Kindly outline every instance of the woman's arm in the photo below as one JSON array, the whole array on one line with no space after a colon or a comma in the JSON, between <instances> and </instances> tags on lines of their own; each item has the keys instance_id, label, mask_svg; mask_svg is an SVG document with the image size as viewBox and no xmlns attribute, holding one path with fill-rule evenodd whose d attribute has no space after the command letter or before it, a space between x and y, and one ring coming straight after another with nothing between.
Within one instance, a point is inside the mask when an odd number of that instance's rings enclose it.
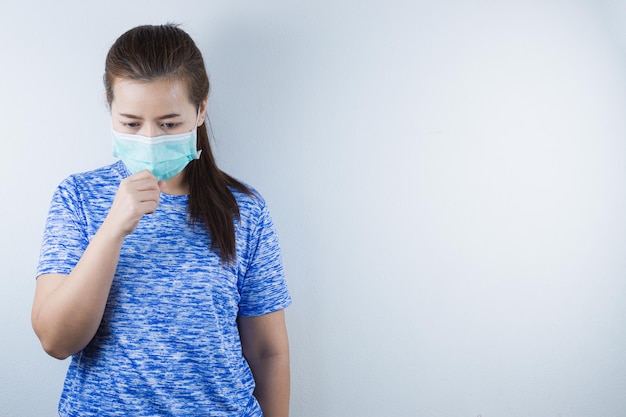
<instances>
[{"instance_id":1,"label":"woman's arm","mask_svg":"<svg viewBox=\"0 0 626 417\"><path fill-rule=\"evenodd\" d=\"M155 177L146 170L122 180L113 204L104 222L88 246L77 264L69 275L51 274L38 277L31 317L33 328L46 352L56 358L63 359L85 347L95 335L102 318L125 236L133 232L142 216L153 212L158 205L160 189Z\"/></svg>"},{"instance_id":2,"label":"woman's arm","mask_svg":"<svg viewBox=\"0 0 626 417\"><path fill-rule=\"evenodd\" d=\"M239 317L239 327L243 353L251 368L256 384L256 388L254 394L260 405L265 417L285 417L289 416L290 380L289 345L284 315L284 309L276 312L256 317Z\"/></svg>"},{"instance_id":3,"label":"woman's arm","mask_svg":"<svg viewBox=\"0 0 626 417\"><path fill-rule=\"evenodd\" d=\"M89 343L95 334L102 318L119 256L122 239L111 236L107 232L107 227L103 225L87 248L76 267L69 275L53 274L38 276L31 318L33 328L46 352L55 358L63 359L80 350Z\"/></svg>"}]
</instances>

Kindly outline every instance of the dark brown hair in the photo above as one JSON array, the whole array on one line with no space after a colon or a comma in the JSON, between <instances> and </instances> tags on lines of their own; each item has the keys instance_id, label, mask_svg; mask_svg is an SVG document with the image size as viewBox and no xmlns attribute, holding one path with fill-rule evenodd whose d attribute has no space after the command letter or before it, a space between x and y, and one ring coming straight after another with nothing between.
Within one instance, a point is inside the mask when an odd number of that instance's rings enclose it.
<instances>
[{"instance_id":1,"label":"dark brown hair","mask_svg":"<svg viewBox=\"0 0 626 417\"><path fill-rule=\"evenodd\" d=\"M201 52L188 34L173 23L159 26L147 25L135 27L119 37L110 49L106 58L104 80L107 99L110 106L113 99L113 84L117 78L122 78L149 82L162 79L179 80L186 84L190 102L198 108L209 93L209 81ZM192 224L202 223L209 231L211 238L211 249L219 252L223 264L235 259L236 253L234 219L239 217L239 207L230 189L233 188L246 193L252 193L246 186L218 168L211 151L206 122L197 128L197 147L201 152L199 159L191 161L184 170L183 179L189 187L188 213Z\"/></svg>"}]
</instances>

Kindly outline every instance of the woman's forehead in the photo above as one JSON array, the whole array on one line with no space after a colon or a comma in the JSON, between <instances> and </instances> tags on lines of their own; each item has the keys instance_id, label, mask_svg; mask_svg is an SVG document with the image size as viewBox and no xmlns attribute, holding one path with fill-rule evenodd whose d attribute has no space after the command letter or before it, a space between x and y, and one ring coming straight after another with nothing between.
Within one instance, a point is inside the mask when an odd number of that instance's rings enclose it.
<instances>
[{"instance_id":1,"label":"woman's forehead","mask_svg":"<svg viewBox=\"0 0 626 417\"><path fill-rule=\"evenodd\" d=\"M122 111L139 111L151 113L153 112L160 113L164 111L169 112L180 112L185 111L189 108L193 109L195 107L189 100L185 83L179 80L174 80L162 79L148 82L121 78L115 81L113 85L113 99L111 105Z\"/></svg>"}]
</instances>

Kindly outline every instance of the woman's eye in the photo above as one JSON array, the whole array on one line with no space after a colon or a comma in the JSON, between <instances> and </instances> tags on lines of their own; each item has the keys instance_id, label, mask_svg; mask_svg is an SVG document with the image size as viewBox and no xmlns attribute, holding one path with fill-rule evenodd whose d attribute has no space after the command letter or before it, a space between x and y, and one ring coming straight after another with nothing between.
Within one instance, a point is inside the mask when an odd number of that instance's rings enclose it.
<instances>
[{"instance_id":1,"label":"woman's eye","mask_svg":"<svg viewBox=\"0 0 626 417\"><path fill-rule=\"evenodd\" d=\"M173 129L179 126L181 124L179 123L162 123L162 127L166 129Z\"/></svg>"},{"instance_id":2,"label":"woman's eye","mask_svg":"<svg viewBox=\"0 0 626 417\"><path fill-rule=\"evenodd\" d=\"M127 123L122 123L123 126L129 128L134 129L139 127L139 123L135 122L131 122Z\"/></svg>"}]
</instances>

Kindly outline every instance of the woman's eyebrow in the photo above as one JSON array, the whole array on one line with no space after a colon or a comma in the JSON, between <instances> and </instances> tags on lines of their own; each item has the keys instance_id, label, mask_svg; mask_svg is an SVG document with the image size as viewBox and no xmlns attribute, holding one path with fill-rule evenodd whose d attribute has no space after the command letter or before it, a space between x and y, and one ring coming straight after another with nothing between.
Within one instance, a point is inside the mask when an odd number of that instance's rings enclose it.
<instances>
[{"instance_id":1,"label":"woman's eyebrow","mask_svg":"<svg viewBox=\"0 0 626 417\"><path fill-rule=\"evenodd\" d=\"M142 119L142 118L138 116L126 113L119 113L120 116L125 117L131 119L143 120Z\"/></svg>"},{"instance_id":2,"label":"woman's eyebrow","mask_svg":"<svg viewBox=\"0 0 626 417\"><path fill-rule=\"evenodd\" d=\"M176 113L170 113L172 114L168 114L158 117L157 120L171 119L172 118L180 117L180 114ZM143 120L143 118L142 117L131 114L125 113L120 113L119 115L126 118L138 120Z\"/></svg>"},{"instance_id":3,"label":"woman's eyebrow","mask_svg":"<svg viewBox=\"0 0 626 417\"><path fill-rule=\"evenodd\" d=\"M180 117L180 114L176 113L170 113L172 114L167 114L162 116L158 118L158 120L169 119L173 118Z\"/></svg>"}]
</instances>

